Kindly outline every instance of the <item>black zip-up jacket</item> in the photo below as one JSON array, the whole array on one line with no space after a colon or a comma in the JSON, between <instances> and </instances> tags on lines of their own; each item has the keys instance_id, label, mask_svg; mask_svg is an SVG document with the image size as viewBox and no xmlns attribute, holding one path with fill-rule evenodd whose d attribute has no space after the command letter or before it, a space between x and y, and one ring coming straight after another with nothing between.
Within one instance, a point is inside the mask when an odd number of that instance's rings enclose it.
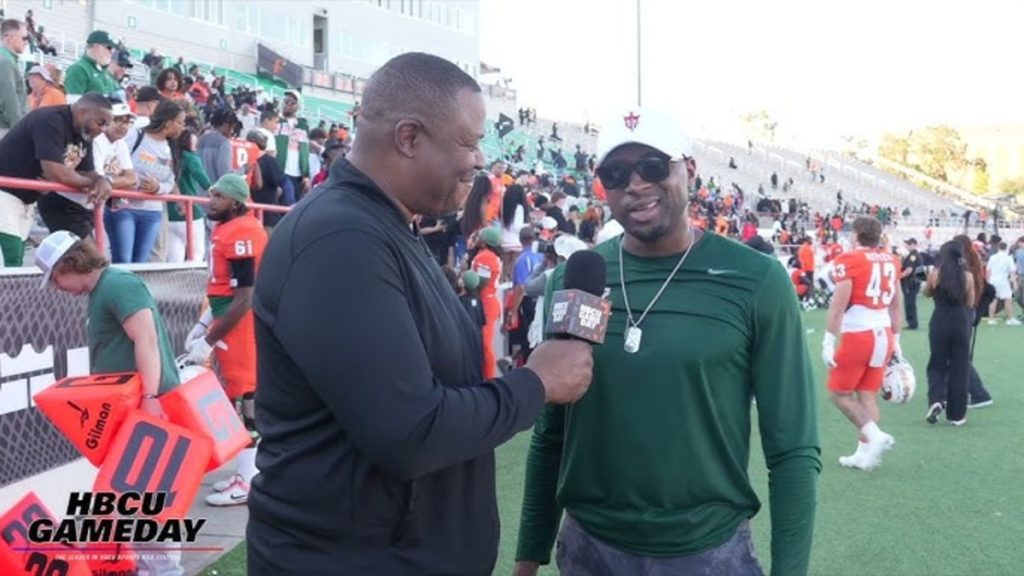
<instances>
[{"instance_id":1,"label":"black zip-up jacket","mask_svg":"<svg viewBox=\"0 0 1024 576\"><path fill-rule=\"evenodd\" d=\"M309 195L279 223L264 255L256 284L254 305L258 358L256 420L262 439L257 456L258 475L251 486L247 540L250 576L295 574L370 575L490 575L496 560L499 531L495 489L494 448L534 423L544 404L544 389L538 377L528 369L515 370L499 380L483 381L481 337L415 229L405 222L399 210L368 177L343 158L333 164L330 182Z\"/></svg>"}]
</instances>

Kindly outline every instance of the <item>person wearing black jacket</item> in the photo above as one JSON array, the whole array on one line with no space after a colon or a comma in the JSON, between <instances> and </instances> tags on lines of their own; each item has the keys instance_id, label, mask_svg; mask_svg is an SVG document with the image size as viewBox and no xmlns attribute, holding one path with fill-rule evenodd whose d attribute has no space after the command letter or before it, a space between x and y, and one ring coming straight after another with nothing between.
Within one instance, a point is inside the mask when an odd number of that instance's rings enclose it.
<instances>
[{"instance_id":1,"label":"person wearing black jacket","mask_svg":"<svg viewBox=\"0 0 1024 576\"><path fill-rule=\"evenodd\" d=\"M902 262L901 285L905 307L907 329L918 330L917 303L917 297L921 287L921 283L926 272L922 256L918 252L916 239L908 238L905 242L908 252Z\"/></svg>"},{"instance_id":2,"label":"person wearing black jacket","mask_svg":"<svg viewBox=\"0 0 1024 576\"><path fill-rule=\"evenodd\" d=\"M280 203L286 180L286 176L273 155L265 153L269 140L263 135L256 131L251 131L249 135L258 134L262 140L253 140L263 153L257 161L261 176L261 186L252 191L252 198L254 202L263 204L276 205ZM272 231L281 217L281 213L265 212L263 216L263 223L268 232Z\"/></svg>"},{"instance_id":3,"label":"person wearing black jacket","mask_svg":"<svg viewBox=\"0 0 1024 576\"><path fill-rule=\"evenodd\" d=\"M334 161L329 179L281 220L266 250L257 279L254 305L258 359L256 422L262 438L250 494L247 536L248 575L254 576L292 574L367 575L484 575L494 571L499 533L495 487L494 448L533 424L545 403L568 403L581 397L591 380L591 346L578 340L555 340L538 347L526 366L489 381L483 380L481 336L448 284L414 223L414 214L436 217L457 211L484 160L479 145L485 133L485 108L479 85L454 64L430 54L405 53L384 64L367 82L357 123L359 134L348 157Z\"/></svg>"}]
</instances>

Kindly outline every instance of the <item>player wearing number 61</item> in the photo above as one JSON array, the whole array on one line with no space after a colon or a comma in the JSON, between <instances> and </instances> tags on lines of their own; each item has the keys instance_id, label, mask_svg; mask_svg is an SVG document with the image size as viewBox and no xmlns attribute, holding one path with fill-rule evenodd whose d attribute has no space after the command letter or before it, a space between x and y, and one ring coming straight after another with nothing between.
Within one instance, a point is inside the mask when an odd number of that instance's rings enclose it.
<instances>
[{"instance_id":1,"label":"player wearing number 61","mask_svg":"<svg viewBox=\"0 0 1024 576\"><path fill-rule=\"evenodd\" d=\"M899 343L901 315L900 264L896 257L880 246L882 225L875 217L861 216L853 222L856 248L835 258L832 276L836 287L829 309L821 356L829 369L828 386L831 400L859 431L859 443L854 455L839 457L841 466L870 470L880 465L882 453L893 446L894 438L878 427L880 417L876 395L882 383L886 368L893 355L902 356ZM841 333L841 341L836 351L836 339Z\"/></svg>"},{"instance_id":2,"label":"player wearing number 61","mask_svg":"<svg viewBox=\"0 0 1024 576\"><path fill-rule=\"evenodd\" d=\"M187 359L196 364L205 364L214 353L227 395L236 405L240 404L243 422L251 432L255 431L253 399L256 382L256 349L253 316L251 308L255 275L267 242L267 235L261 223L249 213L246 206L250 193L247 183L241 176L226 173L211 188L207 214L210 220L217 222L211 237L211 275L207 293L211 305L186 338ZM206 497L207 504L218 506L240 505L247 502L250 482L257 472L255 461L256 440L237 457L237 472L231 479L213 484L214 492Z\"/></svg>"}]
</instances>

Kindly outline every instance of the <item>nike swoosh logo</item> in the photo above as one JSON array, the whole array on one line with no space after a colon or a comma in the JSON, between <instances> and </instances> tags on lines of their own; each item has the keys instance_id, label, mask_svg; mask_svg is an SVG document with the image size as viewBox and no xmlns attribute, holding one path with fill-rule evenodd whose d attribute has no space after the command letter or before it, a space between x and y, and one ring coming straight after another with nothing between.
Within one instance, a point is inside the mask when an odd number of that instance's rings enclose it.
<instances>
[{"instance_id":1,"label":"nike swoosh logo","mask_svg":"<svg viewBox=\"0 0 1024 576\"><path fill-rule=\"evenodd\" d=\"M239 501L247 498L248 494L244 494L242 495L231 495L230 498L234 501Z\"/></svg>"},{"instance_id":2,"label":"nike swoosh logo","mask_svg":"<svg viewBox=\"0 0 1024 576\"><path fill-rule=\"evenodd\" d=\"M711 275L721 275L733 273L738 272L735 270L722 269L708 268L707 273Z\"/></svg>"}]
</instances>

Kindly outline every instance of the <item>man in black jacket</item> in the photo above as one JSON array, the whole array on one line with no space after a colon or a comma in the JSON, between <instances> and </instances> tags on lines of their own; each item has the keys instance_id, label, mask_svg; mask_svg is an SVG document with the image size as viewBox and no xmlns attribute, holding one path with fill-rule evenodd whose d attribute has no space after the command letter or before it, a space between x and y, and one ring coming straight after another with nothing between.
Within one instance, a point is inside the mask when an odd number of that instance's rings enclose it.
<instances>
[{"instance_id":1,"label":"man in black jacket","mask_svg":"<svg viewBox=\"0 0 1024 576\"><path fill-rule=\"evenodd\" d=\"M265 253L259 273L254 304L258 352L257 423L262 439L249 499L248 572L251 576L290 574L490 575L496 561L499 532L496 502L494 448L534 423L545 403L565 403L577 400L590 384L592 360L589 344L561 339L537 347L527 366L490 381L483 381L480 332L458 301L413 223L414 215L438 217L458 210L484 162L479 144L485 133L485 108L478 84L454 64L424 53L406 53L385 64L368 81L357 123L359 135L348 158L334 162L328 184L315 190L280 222Z\"/></svg>"}]
</instances>

